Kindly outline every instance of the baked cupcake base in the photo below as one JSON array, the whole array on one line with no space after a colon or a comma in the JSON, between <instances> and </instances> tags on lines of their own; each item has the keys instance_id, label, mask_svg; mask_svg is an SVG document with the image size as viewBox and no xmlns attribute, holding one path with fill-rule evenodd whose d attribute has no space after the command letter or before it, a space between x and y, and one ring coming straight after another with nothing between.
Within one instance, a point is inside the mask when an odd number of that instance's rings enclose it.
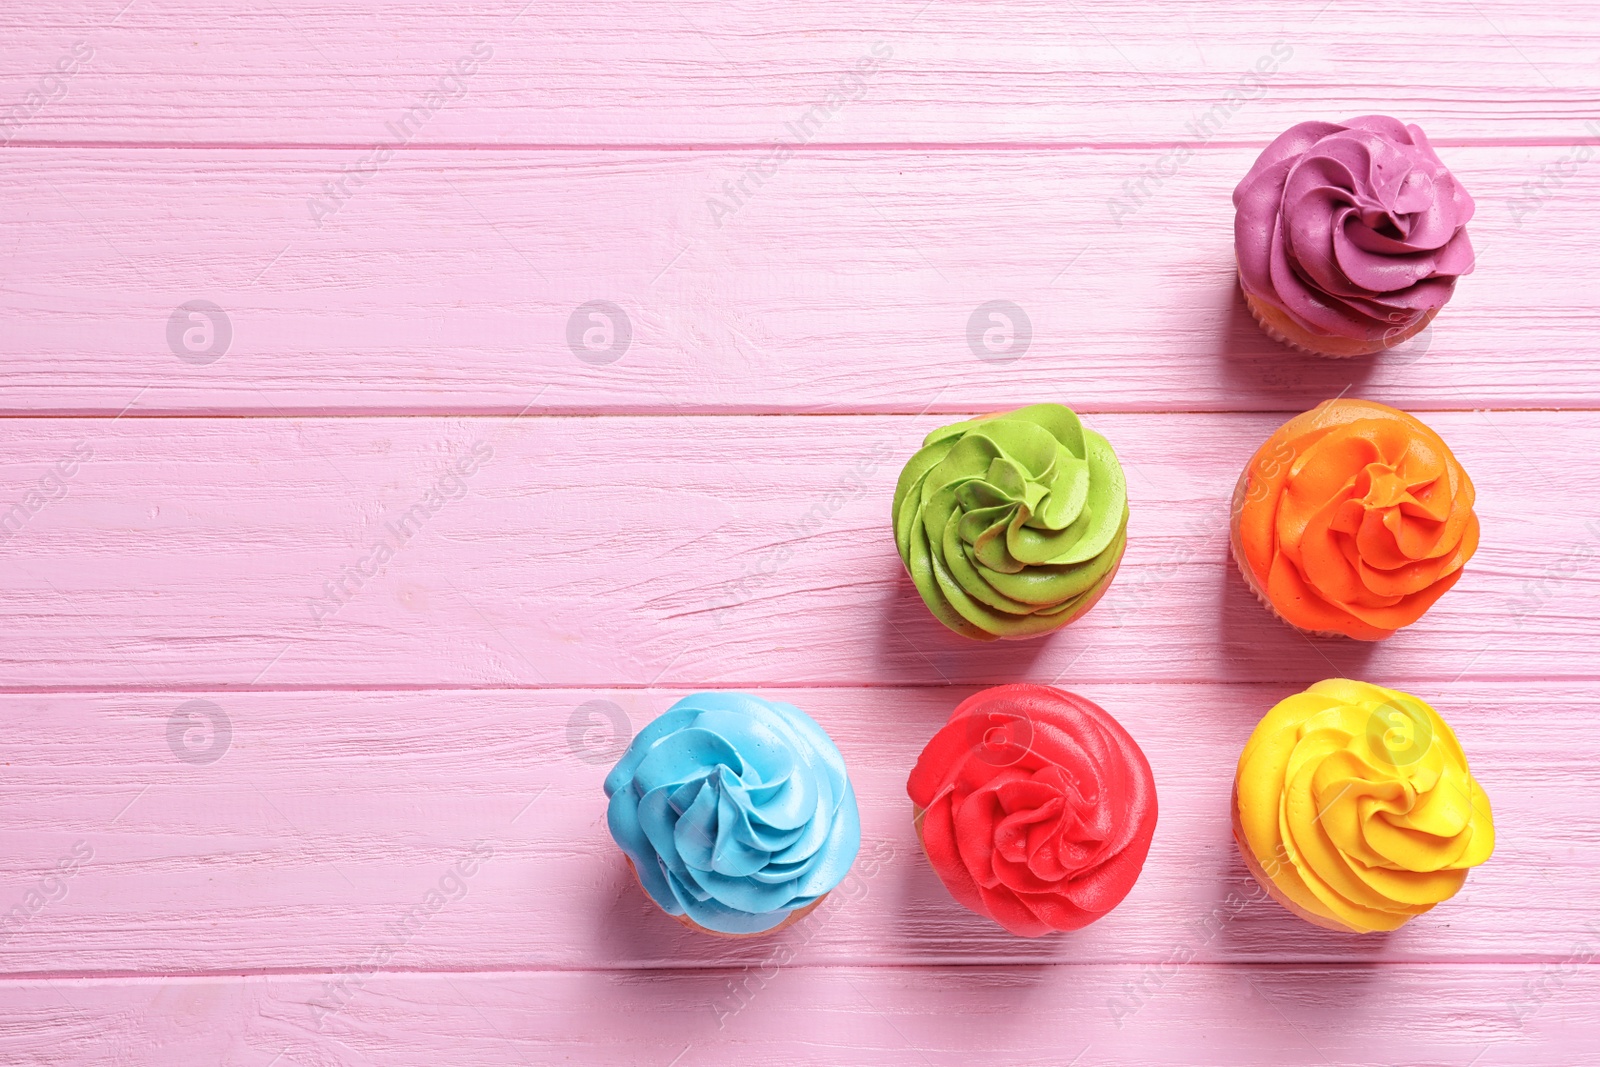
<instances>
[{"instance_id":1,"label":"baked cupcake base","mask_svg":"<svg viewBox=\"0 0 1600 1067\"><path fill-rule=\"evenodd\" d=\"M1429 325L1437 313L1437 308L1426 313L1413 326L1398 334L1374 340L1336 338L1313 334L1302 327L1282 311L1244 292L1245 301L1255 321L1270 338L1296 350L1326 358L1344 358L1379 353L1402 344L1418 334Z\"/></svg>"},{"instance_id":2,"label":"baked cupcake base","mask_svg":"<svg viewBox=\"0 0 1600 1067\"><path fill-rule=\"evenodd\" d=\"M1260 863L1249 846L1244 832L1239 810L1237 785L1234 787L1231 799L1231 818L1233 834L1247 869L1273 900L1298 917L1318 927L1341 933L1360 933L1339 922L1308 911L1291 900L1281 892Z\"/></svg>"},{"instance_id":3,"label":"baked cupcake base","mask_svg":"<svg viewBox=\"0 0 1600 1067\"><path fill-rule=\"evenodd\" d=\"M810 904L791 912L787 918L777 925L769 929L750 933L732 933L710 929L698 924L686 915L669 915L678 923L698 933L720 938L737 940L764 937L790 927L815 910L828 897L826 892ZM644 889L636 868L631 859L626 859L629 869L641 891L652 904L657 904Z\"/></svg>"}]
</instances>

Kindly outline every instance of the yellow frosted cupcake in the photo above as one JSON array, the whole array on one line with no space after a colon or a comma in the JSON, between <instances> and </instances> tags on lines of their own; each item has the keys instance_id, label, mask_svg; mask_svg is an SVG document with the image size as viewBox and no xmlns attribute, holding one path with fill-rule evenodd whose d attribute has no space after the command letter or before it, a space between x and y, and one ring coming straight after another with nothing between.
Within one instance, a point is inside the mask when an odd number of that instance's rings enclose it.
<instances>
[{"instance_id":1,"label":"yellow frosted cupcake","mask_svg":"<svg viewBox=\"0 0 1600 1067\"><path fill-rule=\"evenodd\" d=\"M1471 775L1465 755L1451 729L1427 703L1407 694L1360 681L1332 678L1279 702L1256 727L1239 759L1233 799L1233 829L1247 866L1274 899L1302 918L1324 928L1362 933L1394 929L1454 895L1464 883L1468 869L1487 860L1495 847L1492 814L1487 797Z\"/></svg>"}]
</instances>

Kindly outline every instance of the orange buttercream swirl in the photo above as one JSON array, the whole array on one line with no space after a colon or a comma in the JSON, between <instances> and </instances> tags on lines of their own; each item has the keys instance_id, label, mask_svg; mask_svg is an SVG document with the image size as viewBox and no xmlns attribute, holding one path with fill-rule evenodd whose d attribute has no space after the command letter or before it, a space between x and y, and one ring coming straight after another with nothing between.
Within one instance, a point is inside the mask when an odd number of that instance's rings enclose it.
<instances>
[{"instance_id":1,"label":"orange buttercream swirl","mask_svg":"<svg viewBox=\"0 0 1600 1067\"><path fill-rule=\"evenodd\" d=\"M1255 590L1288 622L1306 631L1336 632L1363 640L1379 640L1416 621L1457 581L1480 541L1473 483L1442 439L1414 416L1362 399L1329 401L1281 426L1252 458L1239 483L1232 516L1235 554Z\"/></svg>"}]
</instances>

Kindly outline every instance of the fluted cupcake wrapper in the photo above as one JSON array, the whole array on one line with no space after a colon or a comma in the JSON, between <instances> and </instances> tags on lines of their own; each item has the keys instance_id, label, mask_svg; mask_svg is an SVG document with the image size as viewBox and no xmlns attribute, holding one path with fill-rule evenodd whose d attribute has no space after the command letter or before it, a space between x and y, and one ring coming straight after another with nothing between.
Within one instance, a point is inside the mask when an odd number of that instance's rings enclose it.
<instances>
[{"instance_id":1,"label":"fluted cupcake wrapper","mask_svg":"<svg viewBox=\"0 0 1600 1067\"><path fill-rule=\"evenodd\" d=\"M1243 293L1246 304L1255 322L1269 338L1299 352L1327 359L1346 359L1361 355L1377 354L1401 345L1426 329L1437 313L1437 309L1425 313L1413 326L1394 336L1365 343L1346 339L1318 338L1306 331L1300 330L1283 314L1247 292ZM1335 345L1348 350L1330 351L1323 347L1317 347L1318 343L1330 346ZM1287 331L1293 331L1292 338Z\"/></svg>"},{"instance_id":2,"label":"fluted cupcake wrapper","mask_svg":"<svg viewBox=\"0 0 1600 1067\"><path fill-rule=\"evenodd\" d=\"M1339 933L1363 933L1334 920L1313 913L1301 907L1282 893L1248 845L1240 816L1237 786L1234 786L1231 798L1231 820L1234 838L1247 868L1258 883L1274 901L1299 918L1318 927Z\"/></svg>"},{"instance_id":3,"label":"fluted cupcake wrapper","mask_svg":"<svg viewBox=\"0 0 1600 1067\"><path fill-rule=\"evenodd\" d=\"M824 893L809 904L794 910L779 924L766 930L747 933L733 933L715 930L701 925L685 914L671 915L678 923L697 933L730 940L740 940L763 937L789 928L818 908L830 893ZM638 871L631 858L627 858L626 862L636 882L648 898L650 894L639 877Z\"/></svg>"}]
</instances>

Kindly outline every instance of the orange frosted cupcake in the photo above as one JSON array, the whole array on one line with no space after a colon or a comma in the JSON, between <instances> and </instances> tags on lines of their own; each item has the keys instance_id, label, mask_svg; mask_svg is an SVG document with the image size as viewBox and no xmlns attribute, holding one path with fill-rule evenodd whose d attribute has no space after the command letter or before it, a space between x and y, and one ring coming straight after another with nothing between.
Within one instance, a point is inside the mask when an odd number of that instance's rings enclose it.
<instances>
[{"instance_id":1,"label":"orange frosted cupcake","mask_svg":"<svg viewBox=\"0 0 1600 1067\"><path fill-rule=\"evenodd\" d=\"M1231 526L1232 554L1256 597L1281 619L1304 632L1380 641L1420 618L1458 579L1480 540L1473 484L1442 438L1413 416L1368 400L1331 400L1279 427L1248 463L1235 489Z\"/></svg>"}]
</instances>

